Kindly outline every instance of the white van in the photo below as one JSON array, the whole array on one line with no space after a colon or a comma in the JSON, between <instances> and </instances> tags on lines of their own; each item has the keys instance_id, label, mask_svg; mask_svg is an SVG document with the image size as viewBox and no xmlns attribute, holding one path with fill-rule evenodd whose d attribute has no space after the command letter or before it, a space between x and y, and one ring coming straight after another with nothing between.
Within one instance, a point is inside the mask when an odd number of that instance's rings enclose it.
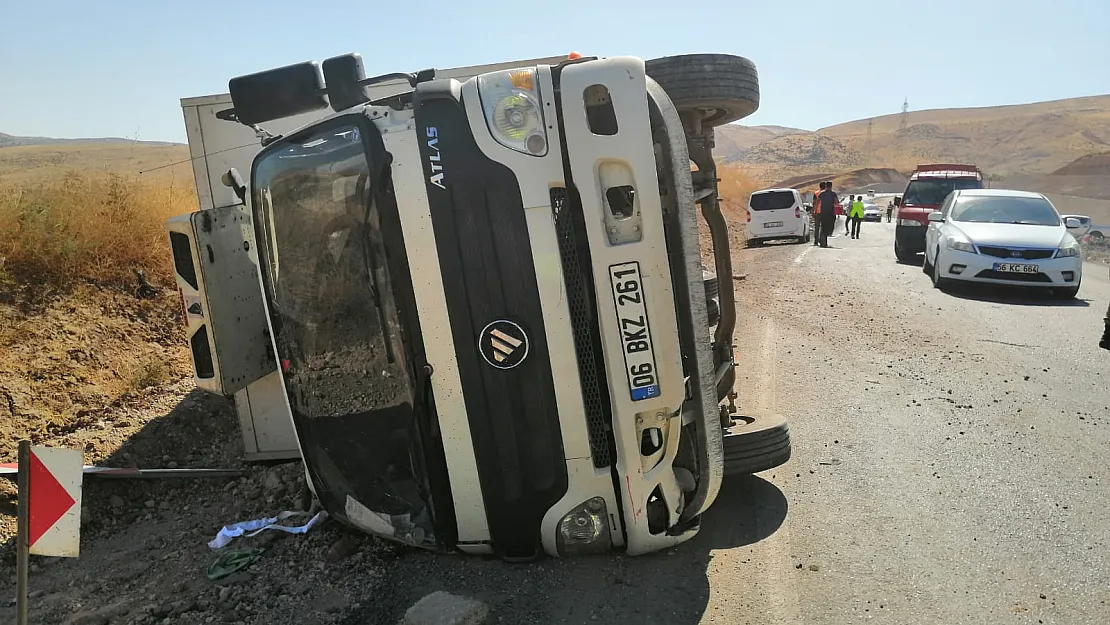
<instances>
[{"instance_id":1,"label":"white van","mask_svg":"<svg viewBox=\"0 0 1110 625\"><path fill-rule=\"evenodd\" d=\"M748 208L748 242L778 239L794 238L800 242L807 242L810 237L810 216L804 208L801 194L795 189L767 189L751 193Z\"/></svg>"}]
</instances>

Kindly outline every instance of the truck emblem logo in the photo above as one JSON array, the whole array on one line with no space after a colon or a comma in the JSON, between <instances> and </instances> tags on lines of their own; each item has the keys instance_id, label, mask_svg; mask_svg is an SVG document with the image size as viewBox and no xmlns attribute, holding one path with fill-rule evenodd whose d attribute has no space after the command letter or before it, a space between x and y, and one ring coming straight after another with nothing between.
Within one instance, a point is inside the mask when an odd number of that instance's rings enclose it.
<instances>
[{"instance_id":1,"label":"truck emblem logo","mask_svg":"<svg viewBox=\"0 0 1110 625\"><path fill-rule=\"evenodd\" d=\"M440 188L445 190L443 167L441 161L441 153L438 143L438 127L428 127L426 130L429 166L430 173L428 179L430 183Z\"/></svg>"},{"instance_id":2,"label":"truck emblem logo","mask_svg":"<svg viewBox=\"0 0 1110 625\"><path fill-rule=\"evenodd\" d=\"M479 352L487 364L495 368L505 370L517 367L525 360L529 352L529 341L527 335L518 323L507 320L495 320L484 327L479 336Z\"/></svg>"}]
</instances>

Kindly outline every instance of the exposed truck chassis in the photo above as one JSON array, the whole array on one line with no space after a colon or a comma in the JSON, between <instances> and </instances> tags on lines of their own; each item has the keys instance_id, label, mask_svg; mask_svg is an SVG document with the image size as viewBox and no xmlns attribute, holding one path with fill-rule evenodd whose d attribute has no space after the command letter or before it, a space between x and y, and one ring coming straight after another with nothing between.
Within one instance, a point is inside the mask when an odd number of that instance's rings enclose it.
<instances>
[{"instance_id":1,"label":"exposed truck chassis","mask_svg":"<svg viewBox=\"0 0 1110 625\"><path fill-rule=\"evenodd\" d=\"M525 559L622 548L631 555L662 549L692 538L727 473L750 473L778 466L790 457L789 434L781 418L737 419L732 337L737 320L727 228L719 206L712 127L742 118L759 106L755 67L745 59L723 55L691 55L644 62L631 57L589 58L492 73L461 81L424 73L365 79L357 54L304 64L231 80L233 107L220 118L254 127L265 146L254 160L249 185L233 170L223 180L251 207L227 205L170 222L198 385L230 396L278 369L312 490L327 509L343 522L408 544ZM265 123L330 105L336 113L279 137L262 130ZM715 276L702 267L696 205L711 234ZM346 250L310 242L326 231L329 241L359 241L351 268L337 268ZM411 88L375 101L369 87L377 81L401 76ZM514 144L522 120L539 118L522 144ZM252 279L261 311L248 312ZM330 265L311 265L305 258L333 258Z\"/></svg>"}]
</instances>

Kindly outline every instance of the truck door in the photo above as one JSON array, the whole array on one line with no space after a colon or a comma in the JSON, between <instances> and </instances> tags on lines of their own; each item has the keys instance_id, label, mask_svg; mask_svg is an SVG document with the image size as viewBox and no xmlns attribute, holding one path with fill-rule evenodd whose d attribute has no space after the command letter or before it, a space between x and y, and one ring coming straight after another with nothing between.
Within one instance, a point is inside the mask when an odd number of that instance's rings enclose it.
<instances>
[{"instance_id":1,"label":"truck door","mask_svg":"<svg viewBox=\"0 0 1110 625\"><path fill-rule=\"evenodd\" d=\"M229 397L275 371L277 364L274 358L262 296L249 211L245 206L238 205L199 211L171 219L167 223L178 289L181 294L196 383L199 388Z\"/></svg>"}]
</instances>

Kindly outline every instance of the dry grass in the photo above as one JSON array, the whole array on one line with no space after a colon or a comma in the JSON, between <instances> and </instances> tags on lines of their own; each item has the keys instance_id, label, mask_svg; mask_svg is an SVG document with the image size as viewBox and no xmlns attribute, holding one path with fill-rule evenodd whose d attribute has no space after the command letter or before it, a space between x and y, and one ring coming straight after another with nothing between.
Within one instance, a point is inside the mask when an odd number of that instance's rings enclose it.
<instances>
[{"instance_id":1,"label":"dry grass","mask_svg":"<svg viewBox=\"0 0 1110 625\"><path fill-rule=\"evenodd\" d=\"M196 199L193 184L169 183L163 179L149 179L109 172L89 174L69 173L58 179L35 184L0 184L0 273L23 284L42 283L65 287L81 280L103 283L135 283L134 269L144 269L151 278L171 279L171 264L164 224L169 217L196 210Z\"/></svg>"},{"instance_id":2,"label":"dry grass","mask_svg":"<svg viewBox=\"0 0 1110 625\"><path fill-rule=\"evenodd\" d=\"M167 183L192 184L192 171L187 146L134 143L74 143L68 144L22 146L0 148L0 184L24 185L41 183L62 178L70 172L75 171L88 175L115 173L126 175L138 175L141 171L143 179L157 179Z\"/></svg>"},{"instance_id":3,"label":"dry grass","mask_svg":"<svg viewBox=\"0 0 1110 625\"><path fill-rule=\"evenodd\" d=\"M718 186L722 212L729 230L729 245L734 250L743 248L746 244L746 207L750 194L762 187L748 175L744 168L734 165L718 163L717 175L720 179ZM707 224L704 219L698 219L702 261L704 266L710 268L714 266L712 251L713 247Z\"/></svg>"},{"instance_id":4,"label":"dry grass","mask_svg":"<svg viewBox=\"0 0 1110 625\"><path fill-rule=\"evenodd\" d=\"M95 169L85 174L68 173L22 182L0 181L0 442L8 444L25 436L37 442L93 425L106 413L153 393L167 382L189 376L190 366L180 318L180 300L174 286L170 251L164 225L167 218L196 209L196 197L191 183ZM152 300L135 297L135 269L143 269L153 284L162 287Z\"/></svg>"},{"instance_id":5,"label":"dry grass","mask_svg":"<svg viewBox=\"0 0 1110 625\"><path fill-rule=\"evenodd\" d=\"M719 194L725 207L741 212L747 205L750 194L761 188L760 183L751 177L743 166L732 164L719 164L717 172L720 179L718 184Z\"/></svg>"},{"instance_id":6,"label":"dry grass","mask_svg":"<svg viewBox=\"0 0 1110 625\"><path fill-rule=\"evenodd\" d=\"M125 391L135 393L145 389L159 386L170 381L172 372L167 363L161 360L152 359L129 363L126 370L121 373L121 377L126 384Z\"/></svg>"}]
</instances>

